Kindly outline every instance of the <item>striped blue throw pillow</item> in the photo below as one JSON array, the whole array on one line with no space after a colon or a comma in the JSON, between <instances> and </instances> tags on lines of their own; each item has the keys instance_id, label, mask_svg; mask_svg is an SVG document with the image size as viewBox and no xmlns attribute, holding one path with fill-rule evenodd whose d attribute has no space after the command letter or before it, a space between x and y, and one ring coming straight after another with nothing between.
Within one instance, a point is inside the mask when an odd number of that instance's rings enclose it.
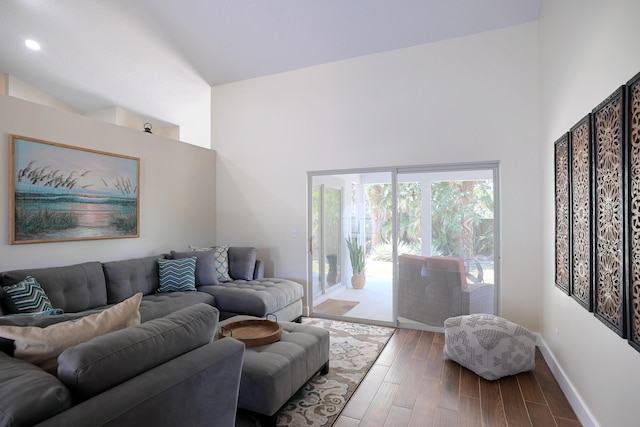
<instances>
[{"instance_id":1,"label":"striped blue throw pillow","mask_svg":"<svg viewBox=\"0 0 640 427\"><path fill-rule=\"evenodd\" d=\"M159 287L158 292L194 291L196 291L195 284L195 275L196 257L178 259L158 259L159 269Z\"/></svg>"},{"instance_id":2,"label":"striped blue throw pillow","mask_svg":"<svg viewBox=\"0 0 640 427\"><path fill-rule=\"evenodd\" d=\"M25 279L14 285L6 286L2 288L3 292L9 297L11 302L16 308L19 313L38 313L54 309L47 295L35 278L28 276Z\"/></svg>"}]
</instances>

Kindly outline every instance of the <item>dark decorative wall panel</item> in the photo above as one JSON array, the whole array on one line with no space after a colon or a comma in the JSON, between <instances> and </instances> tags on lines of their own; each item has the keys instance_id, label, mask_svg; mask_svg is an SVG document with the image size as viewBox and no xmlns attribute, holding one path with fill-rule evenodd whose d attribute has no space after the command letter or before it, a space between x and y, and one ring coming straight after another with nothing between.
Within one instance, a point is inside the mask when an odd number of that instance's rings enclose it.
<instances>
[{"instance_id":1,"label":"dark decorative wall panel","mask_svg":"<svg viewBox=\"0 0 640 427\"><path fill-rule=\"evenodd\" d=\"M627 338L630 345L640 352L640 72L601 103L554 143L556 226L556 263L555 284L585 308L593 312L597 318L623 338ZM568 162L568 175L565 175L565 162ZM568 273L568 288L566 279Z\"/></svg>"},{"instance_id":2,"label":"dark decorative wall panel","mask_svg":"<svg viewBox=\"0 0 640 427\"><path fill-rule=\"evenodd\" d=\"M569 227L570 205L569 191L570 187L569 174L569 139L568 133L555 142L555 200L556 214L555 245L556 249L555 260L555 284L567 294L569 293L570 267L569 257L570 253L569 238Z\"/></svg>"},{"instance_id":3,"label":"dark decorative wall panel","mask_svg":"<svg viewBox=\"0 0 640 427\"><path fill-rule=\"evenodd\" d=\"M627 83L627 97L628 107L627 111L628 137L628 194L628 217L627 221L628 231L628 252L629 260L627 264L629 269L628 288L628 295L629 301L628 305L629 343L640 352L640 73Z\"/></svg>"},{"instance_id":4,"label":"dark decorative wall panel","mask_svg":"<svg viewBox=\"0 0 640 427\"><path fill-rule=\"evenodd\" d=\"M571 161L570 174L570 187L571 209L570 226L571 246L570 258L572 262L570 286L570 293L575 300L588 310L592 311L592 253L591 238L592 234L591 195L591 115L589 114L570 129L570 157Z\"/></svg>"},{"instance_id":5,"label":"dark decorative wall panel","mask_svg":"<svg viewBox=\"0 0 640 427\"><path fill-rule=\"evenodd\" d=\"M594 312L596 317L621 336L625 337L625 297L624 250L624 220L625 200L624 195L625 157L625 129L624 125L625 95L624 87L623 86L592 111L593 127L594 149L594 259L595 263L594 280Z\"/></svg>"}]
</instances>

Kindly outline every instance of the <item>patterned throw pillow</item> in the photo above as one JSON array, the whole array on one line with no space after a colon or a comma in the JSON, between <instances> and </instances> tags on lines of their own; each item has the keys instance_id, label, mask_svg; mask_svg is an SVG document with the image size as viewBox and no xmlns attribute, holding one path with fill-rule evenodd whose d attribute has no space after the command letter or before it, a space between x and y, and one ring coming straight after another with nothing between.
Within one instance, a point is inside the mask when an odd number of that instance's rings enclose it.
<instances>
[{"instance_id":1,"label":"patterned throw pillow","mask_svg":"<svg viewBox=\"0 0 640 427\"><path fill-rule=\"evenodd\" d=\"M159 269L159 287L158 292L196 291L195 284L195 275L196 257L173 259L158 259Z\"/></svg>"},{"instance_id":2,"label":"patterned throw pillow","mask_svg":"<svg viewBox=\"0 0 640 427\"><path fill-rule=\"evenodd\" d=\"M9 297L11 302L17 309L19 313L37 313L54 309L48 297L35 278L28 276L25 279L14 285L6 286L2 288L4 293Z\"/></svg>"},{"instance_id":3,"label":"patterned throw pillow","mask_svg":"<svg viewBox=\"0 0 640 427\"><path fill-rule=\"evenodd\" d=\"M218 281L230 281L232 280L229 274L228 253L229 245L224 245L222 246L216 246L209 248L203 248L192 246L188 246L194 251L214 251L214 267L218 274Z\"/></svg>"}]
</instances>

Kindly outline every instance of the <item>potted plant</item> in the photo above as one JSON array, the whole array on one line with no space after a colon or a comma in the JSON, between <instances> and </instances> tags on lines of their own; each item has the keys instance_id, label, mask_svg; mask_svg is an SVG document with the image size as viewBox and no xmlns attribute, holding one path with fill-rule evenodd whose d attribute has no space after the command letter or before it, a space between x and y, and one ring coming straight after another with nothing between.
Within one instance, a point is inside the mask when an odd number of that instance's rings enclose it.
<instances>
[{"instance_id":1,"label":"potted plant","mask_svg":"<svg viewBox=\"0 0 640 427\"><path fill-rule=\"evenodd\" d=\"M351 280L352 287L355 289L360 289L364 287L365 281L365 265L366 263L365 250L364 246L359 243L357 238L352 236L346 239L347 246L349 251L353 274Z\"/></svg>"}]
</instances>

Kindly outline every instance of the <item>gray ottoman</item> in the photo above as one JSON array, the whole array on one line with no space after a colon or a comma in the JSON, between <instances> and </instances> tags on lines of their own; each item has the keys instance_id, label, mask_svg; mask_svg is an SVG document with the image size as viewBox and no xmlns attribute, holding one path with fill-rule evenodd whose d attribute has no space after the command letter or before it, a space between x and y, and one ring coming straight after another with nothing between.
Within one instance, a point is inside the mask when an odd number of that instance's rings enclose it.
<instances>
[{"instance_id":1,"label":"gray ottoman","mask_svg":"<svg viewBox=\"0 0 640 427\"><path fill-rule=\"evenodd\" d=\"M288 322L279 322L282 327L282 336L279 341L266 345L246 348L242 370L238 403L238 407L263 415L265 420L270 424L275 425L277 411L310 379L318 372L326 374L329 368L329 331L319 327ZM236 316L219 323L219 327L236 320L257 319L257 317L245 316Z\"/></svg>"},{"instance_id":2,"label":"gray ottoman","mask_svg":"<svg viewBox=\"0 0 640 427\"><path fill-rule=\"evenodd\" d=\"M524 327L508 320L494 315L486 314L473 314L454 317L446 319L444 323L445 344L444 349L444 355L485 379L492 380L530 370L535 367L535 356L536 338L534 334Z\"/></svg>"}]
</instances>

